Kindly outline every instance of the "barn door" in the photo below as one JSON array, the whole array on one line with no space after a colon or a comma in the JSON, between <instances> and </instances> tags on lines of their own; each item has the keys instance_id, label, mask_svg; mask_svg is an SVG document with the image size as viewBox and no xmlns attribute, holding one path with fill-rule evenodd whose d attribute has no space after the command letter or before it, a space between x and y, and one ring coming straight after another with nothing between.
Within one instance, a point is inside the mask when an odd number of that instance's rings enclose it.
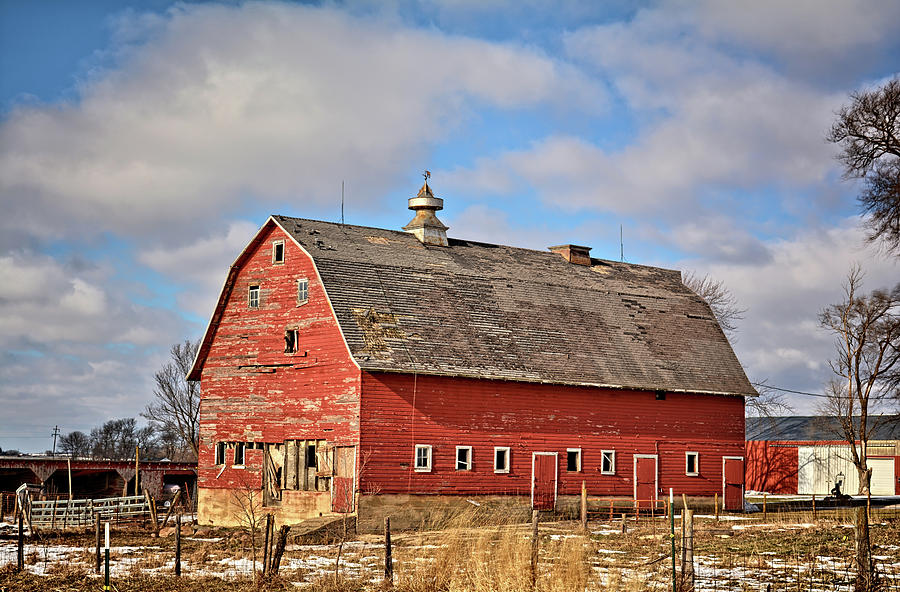
<instances>
[{"instance_id":1,"label":"barn door","mask_svg":"<svg viewBox=\"0 0 900 592\"><path fill-rule=\"evenodd\" d=\"M650 502L656 501L658 488L657 477L658 473L657 468L658 455L634 455L634 497L635 501Z\"/></svg>"},{"instance_id":2,"label":"barn door","mask_svg":"<svg viewBox=\"0 0 900 592\"><path fill-rule=\"evenodd\" d=\"M335 446L334 451L332 486L332 511L340 513L352 513L355 508L355 458L356 448L352 446Z\"/></svg>"},{"instance_id":3,"label":"barn door","mask_svg":"<svg viewBox=\"0 0 900 592\"><path fill-rule=\"evenodd\" d=\"M555 510L557 487L557 452L534 452L532 463L532 508L536 510Z\"/></svg>"},{"instance_id":4,"label":"barn door","mask_svg":"<svg viewBox=\"0 0 900 592\"><path fill-rule=\"evenodd\" d=\"M735 511L742 511L744 504L743 493L744 495L744 461L743 457L723 457L723 497L724 509Z\"/></svg>"}]
</instances>

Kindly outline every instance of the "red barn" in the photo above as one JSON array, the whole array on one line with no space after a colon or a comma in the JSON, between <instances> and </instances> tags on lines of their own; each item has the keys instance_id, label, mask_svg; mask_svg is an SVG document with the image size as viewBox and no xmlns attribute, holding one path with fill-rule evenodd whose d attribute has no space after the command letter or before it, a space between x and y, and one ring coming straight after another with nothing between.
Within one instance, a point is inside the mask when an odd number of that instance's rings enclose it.
<instances>
[{"instance_id":1,"label":"red barn","mask_svg":"<svg viewBox=\"0 0 900 592\"><path fill-rule=\"evenodd\" d=\"M503 496L542 508L553 508L560 496L578 495L584 480L591 495L654 499L670 489L693 496L721 494L733 507L742 507L745 397L756 395L707 304L683 285L678 271L590 258L590 248L567 244L541 251L448 238L435 213L443 205L426 184L409 205L417 213L404 232L277 216L270 217L231 267L189 377L202 382L199 488L200 521L228 525L239 522L242 504L259 502L287 523L334 512L358 512L362 519L394 504L427 506L479 496Z\"/></svg>"}]
</instances>

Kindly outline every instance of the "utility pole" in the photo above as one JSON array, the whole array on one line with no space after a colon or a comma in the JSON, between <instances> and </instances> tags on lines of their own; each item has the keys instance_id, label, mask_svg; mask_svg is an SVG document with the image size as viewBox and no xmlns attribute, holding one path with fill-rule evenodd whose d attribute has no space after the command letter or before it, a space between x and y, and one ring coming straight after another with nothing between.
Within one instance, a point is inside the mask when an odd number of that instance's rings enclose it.
<instances>
[{"instance_id":1,"label":"utility pole","mask_svg":"<svg viewBox=\"0 0 900 592\"><path fill-rule=\"evenodd\" d=\"M57 438L59 434L59 427L57 424L52 432L53 440L52 456L55 456Z\"/></svg>"}]
</instances>

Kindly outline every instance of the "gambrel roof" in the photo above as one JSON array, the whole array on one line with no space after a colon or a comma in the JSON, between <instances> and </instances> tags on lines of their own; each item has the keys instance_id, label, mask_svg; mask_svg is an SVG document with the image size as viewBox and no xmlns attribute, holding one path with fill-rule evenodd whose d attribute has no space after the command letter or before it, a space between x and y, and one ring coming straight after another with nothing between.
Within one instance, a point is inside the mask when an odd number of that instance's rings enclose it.
<instances>
[{"instance_id":1,"label":"gambrel roof","mask_svg":"<svg viewBox=\"0 0 900 592\"><path fill-rule=\"evenodd\" d=\"M594 259L589 266L572 264L554 253L450 238L448 247L424 245L410 233L273 215L273 220L312 256L353 358L363 370L429 374L619 388L743 395L756 394L707 304L682 284L679 271ZM197 379L216 323L215 314L190 377ZM219 301L227 299L228 283Z\"/></svg>"}]
</instances>

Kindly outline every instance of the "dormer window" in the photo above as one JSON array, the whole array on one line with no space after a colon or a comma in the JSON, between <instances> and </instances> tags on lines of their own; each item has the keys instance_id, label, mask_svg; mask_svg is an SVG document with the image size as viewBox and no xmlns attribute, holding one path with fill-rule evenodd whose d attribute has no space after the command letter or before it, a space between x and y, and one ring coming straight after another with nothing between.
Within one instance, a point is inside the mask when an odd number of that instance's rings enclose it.
<instances>
[{"instance_id":1,"label":"dormer window","mask_svg":"<svg viewBox=\"0 0 900 592\"><path fill-rule=\"evenodd\" d=\"M272 260L273 264L280 264L284 263L285 255L285 249L284 240L273 242L272 255Z\"/></svg>"},{"instance_id":2,"label":"dormer window","mask_svg":"<svg viewBox=\"0 0 900 592\"><path fill-rule=\"evenodd\" d=\"M300 305L308 303L309 293L309 280L306 278L302 278L297 281L297 304Z\"/></svg>"},{"instance_id":3,"label":"dormer window","mask_svg":"<svg viewBox=\"0 0 900 592\"><path fill-rule=\"evenodd\" d=\"M250 285L248 292L248 308L259 308L260 289L260 285Z\"/></svg>"}]
</instances>

